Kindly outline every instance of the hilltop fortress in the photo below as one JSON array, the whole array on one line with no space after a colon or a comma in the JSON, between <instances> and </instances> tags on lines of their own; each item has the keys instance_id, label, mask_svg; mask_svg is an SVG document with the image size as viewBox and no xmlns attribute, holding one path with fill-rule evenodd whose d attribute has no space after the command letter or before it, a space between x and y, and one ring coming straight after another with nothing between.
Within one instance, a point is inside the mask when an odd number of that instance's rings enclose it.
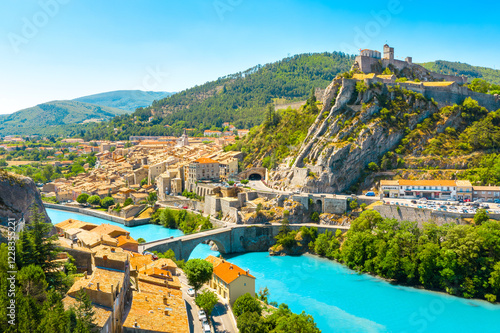
<instances>
[{"instance_id":1,"label":"hilltop fortress","mask_svg":"<svg viewBox=\"0 0 500 333\"><path fill-rule=\"evenodd\" d=\"M439 107L456 104L461 104L467 97L471 97L481 105L491 111L495 111L500 109L500 99L498 95L491 95L474 92L469 89L466 85L468 78L465 76L458 76L448 75L432 72L420 65L412 63L412 57L406 57L405 61L394 59L394 48L386 44L384 48L383 58L379 51L366 49L360 51L360 55L355 58L355 62L352 69L359 73L353 75L353 80L363 80L369 85L378 82L389 85L399 85L404 88L410 90L420 93L430 100L433 99L438 103ZM382 73L387 68L396 75L383 75ZM396 79L405 77L406 81Z\"/></svg>"}]
</instances>

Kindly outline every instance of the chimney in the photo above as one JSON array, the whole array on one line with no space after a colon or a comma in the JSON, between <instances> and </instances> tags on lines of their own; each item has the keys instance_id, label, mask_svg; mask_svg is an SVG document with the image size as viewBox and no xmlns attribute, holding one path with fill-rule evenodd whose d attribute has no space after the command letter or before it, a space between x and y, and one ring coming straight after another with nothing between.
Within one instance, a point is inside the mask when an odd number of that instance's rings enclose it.
<instances>
[{"instance_id":1,"label":"chimney","mask_svg":"<svg viewBox=\"0 0 500 333\"><path fill-rule=\"evenodd\" d=\"M100 284L98 281L96 284L97 290L100 290Z\"/></svg>"},{"instance_id":2,"label":"chimney","mask_svg":"<svg viewBox=\"0 0 500 333\"><path fill-rule=\"evenodd\" d=\"M111 293L113 296L114 289L113 284L111 284Z\"/></svg>"},{"instance_id":3,"label":"chimney","mask_svg":"<svg viewBox=\"0 0 500 333\"><path fill-rule=\"evenodd\" d=\"M168 300L166 295L163 295L163 301L166 306L168 304Z\"/></svg>"},{"instance_id":4,"label":"chimney","mask_svg":"<svg viewBox=\"0 0 500 333\"><path fill-rule=\"evenodd\" d=\"M246 274L247 275L251 274L250 273L249 269L247 269Z\"/></svg>"},{"instance_id":5,"label":"chimney","mask_svg":"<svg viewBox=\"0 0 500 333\"><path fill-rule=\"evenodd\" d=\"M133 327L138 328L139 326L137 322L137 320L135 320L133 326Z\"/></svg>"},{"instance_id":6,"label":"chimney","mask_svg":"<svg viewBox=\"0 0 500 333\"><path fill-rule=\"evenodd\" d=\"M75 247L74 246L74 243L71 243L71 248Z\"/></svg>"},{"instance_id":7,"label":"chimney","mask_svg":"<svg viewBox=\"0 0 500 333\"><path fill-rule=\"evenodd\" d=\"M232 264L229 268L231 271L233 268Z\"/></svg>"},{"instance_id":8,"label":"chimney","mask_svg":"<svg viewBox=\"0 0 500 333\"><path fill-rule=\"evenodd\" d=\"M242 273L238 272L238 276L242 275L240 274Z\"/></svg>"},{"instance_id":9,"label":"chimney","mask_svg":"<svg viewBox=\"0 0 500 333\"><path fill-rule=\"evenodd\" d=\"M130 234L127 234L127 239L130 239Z\"/></svg>"},{"instance_id":10,"label":"chimney","mask_svg":"<svg viewBox=\"0 0 500 333\"><path fill-rule=\"evenodd\" d=\"M103 258L103 260L107 260L108 259L107 255L104 255Z\"/></svg>"},{"instance_id":11,"label":"chimney","mask_svg":"<svg viewBox=\"0 0 500 333\"><path fill-rule=\"evenodd\" d=\"M147 296L145 296L145 300L147 303L148 299Z\"/></svg>"},{"instance_id":12,"label":"chimney","mask_svg":"<svg viewBox=\"0 0 500 333\"><path fill-rule=\"evenodd\" d=\"M111 252L115 253L113 252L115 252L115 248L111 248Z\"/></svg>"}]
</instances>

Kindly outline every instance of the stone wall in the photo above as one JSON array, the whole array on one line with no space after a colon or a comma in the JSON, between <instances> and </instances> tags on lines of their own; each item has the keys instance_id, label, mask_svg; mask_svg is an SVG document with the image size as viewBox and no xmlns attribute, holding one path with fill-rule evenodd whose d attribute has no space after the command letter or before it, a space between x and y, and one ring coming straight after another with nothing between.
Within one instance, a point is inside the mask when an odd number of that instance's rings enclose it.
<instances>
[{"instance_id":1,"label":"stone wall","mask_svg":"<svg viewBox=\"0 0 500 333\"><path fill-rule=\"evenodd\" d=\"M446 223L466 224L464 218L473 218L474 214L463 214L448 212L435 211L428 209L424 209L412 207L407 207L391 205L375 206L375 210L379 212L384 218L394 218L400 221L417 221L420 228L424 223L432 221L439 225L442 225ZM491 214L490 218L498 220L500 216L499 214Z\"/></svg>"}]
</instances>

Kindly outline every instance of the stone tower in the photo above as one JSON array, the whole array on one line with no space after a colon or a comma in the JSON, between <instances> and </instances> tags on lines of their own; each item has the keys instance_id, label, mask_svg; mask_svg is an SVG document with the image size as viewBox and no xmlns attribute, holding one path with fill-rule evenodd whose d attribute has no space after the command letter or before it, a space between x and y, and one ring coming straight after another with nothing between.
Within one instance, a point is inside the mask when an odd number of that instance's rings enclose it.
<instances>
[{"instance_id":1,"label":"stone tower","mask_svg":"<svg viewBox=\"0 0 500 333\"><path fill-rule=\"evenodd\" d=\"M177 147L189 146L189 142L187 132L185 128L183 134L177 141Z\"/></svg>"},{"instance_id":2,"label":"stone tower","mask_svg":"<svg viewBox=\"0 0 500 333\"><path fill-rule=\"evenodd\" d=\"M394 48L390 47L387 43L386 45L385 43L383 51L384 55L383 54L383 59L394 60Z\"/></svg>"}]
</instances>

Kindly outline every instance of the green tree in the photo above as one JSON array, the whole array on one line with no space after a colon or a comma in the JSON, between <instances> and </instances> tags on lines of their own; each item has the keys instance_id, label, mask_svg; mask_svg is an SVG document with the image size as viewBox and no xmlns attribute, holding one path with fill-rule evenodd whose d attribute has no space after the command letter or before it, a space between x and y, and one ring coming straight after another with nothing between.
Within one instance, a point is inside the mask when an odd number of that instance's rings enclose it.
<instances>
[{"instance_id":1,"label":"green tree","mask_svg":"<svg viewBox=\"0 0 500 333\"><path fill-rule=\"evenodd\" d=\"M357 200L351 200L349 204L349 205L352 211L353 210L354 210L358 208L358 204Z\"/></svg>"},{"instance_id":2,"label":"green tree","mask_svg":"<svg viewBox=\"0 0 500 333\"><path fill-rule=\"evenodd\" d=\"M90 196L87 200L87 202L91 205L99 205L101 201L100 197L96 195L94 195Z\"/></svg>"},{"instance_id":3,"label":"green tree","mask_svg":"<svg viewBox=\"0 0 500 333\"><path fill-rule=\"evenodd\" d=\"M78 302L78 306L74 310L76 315L77 323L74 332L97 332L97 327L95 323L95 312L93 308L91 300L82 288L78 293L76 298Z\"/></svg>"},{"instance_id":4,"label":"green tree","mask_svg":"<svg viewBox=\"0 0 500 333\"><path fill-rule=\"evenodd\" d=\"M87 201L89 197L89 195L85 193L80 194L77 198L76 201L81 204L87 203Z\"/></svg>"},{"instance_id":5,"label":"green tree","mask_svg":"<svg viewBox=\"0 0 500 333\"><path fill-rule=\"evenodd\" d=\"M188 279L189 284L195 289L195 294L201 288L203 284L207 282L211 279L213 271L213 265L207 261L202 259L191 259L186 262L185 268L184 266L184 271Z\"/></svg>"},{"instance_id":6,"label":"green tree","mask_svg":"<svg viewBox=\"0 0 500 333\"><path fill-rule=\"evenodd\" d=\"M197 295L195 299L195 302L197 306L204 310L207 315L207 316L211 316L211 314L215 306L218 302L218 298L214 291L205 290L204 291Z\"/></svg>"},{"instance_id":7,"label":"green tree","mask_svg":"<svg viewBox=\"0 0 500 333\"><path fill-rule=\"evenodd\" d=\"M487 211L484 209L478 209L473 219L475 224L478 225L480 225L485 222L489 220L489 217Z\"/></svg>"},{"instance_id":8,"label":"green tree","mask_svg":"<svg viewBox=\"0 0 500 333\"><path fill-rule=\"evenodd\" d=\"M155 192L150 192L146 200L148 204L148 205L152 206L156 203L157 199L157 193Z\"/></svg>"},{"instance_id":9,"label":"green tree","mask_svg":"<svg viewBox=\"0 0 500 333\"><path fill-rule=\"evenodd\" d=\"M476 78L468 85L469 89L470 89L473 91L486 94L489 91L490 85L486 80L482 79Z\"/></svg>"},{"instance_id":10,"label":"green tree","mask_svg":"<svg viewBox=\"0 0 500 333\"><path fill-rule=\"evenodd\" d=\"M111 206L115 204L115 202L113 198L111 197L104 197L100 202L101 207L106 208L106 209Z\"/></svg>"},{"instance_id":11,"label":"green tree","mask_svg":"<svg viewBox=\"0 0 500 333\"><path fill-rule=\"evenodd\" d=\"M163 210L160 216L160 223L164 226L168 228L173 229L177 228L177 223L174 215L171 209L166 208L166 209Z\"/></svg>"},{"instance_id":12,"label":"green tree","mask_svg":"<svg viewBox=\"0 0 500 333\"><path fill-rule=\"evenodd\" d=\"M233 313L238 317L244 313L249 312L254 312L258 314L260 316L262 312L262 310L260 302L254 297L253 297L248 293L245 294L237 298L233 306Z\"/></svg>"},{"instance_id":13,"label":"green tree","mask_svg":"<svg viewBox=\"0 0 500 333\"><path fill-rule=\"evenodd\" d=\"M311 215L311 220L314 222L318 222L320 218L319 215L319 213L317 212L313 212Z\"/></svg>"},{"instance_id":14,"label":"green tree","mask_svg":"<svg viewBox=\"0 0 500 333\"><path fill-rule=\"evenodd\" d=\"M143 186L148 184L148 180L149 179L145 178L140 181L140 185Z\"/></svg>"},{"instance_id":15,"label":"green tree","mask_svg":"<svg viewBox=\"0 0 500 333\"><path fill-rule=\"evenodd\" d=\"M241 184L244 184L245 185L249 183L249 180L247 179L243 179L242 181L241 179Z\"/></svg>"},{"instance_id":16,"label":"green tree","mask_svg":"<svg viewBox=\"0 0 500 333\"><path fill-rule=\"evenodd\" d=\"M242 314L237 318L237 327L241 333L265 333L269 332L266 324L264 318L255 312L246 312Z\"/></svg>"},{"instance_id":17,"label":"green tree","mask_svg":"<svg viewBox=\"0 0 500 333\"><path fill-rule=\"evenodd\" d=\"M280 317L276 322L276 327L272 332L281 333L291 332L312 333L321 333L321 330L319 330L312 316L303 312L300 314L292 314L287 317Z\"/></svg>"},{"instance_id":18,"label":"green tree","mask_svg":"<svg viewBox=\"0 0 500 333\"><path fill-rule=\"evenodd\" d=\"M270 296L269 290L266 286L265 288L261 288L258 293L258 298L265 303L268 304L268 300L269 294Z\"/></svg>"},{"instance_id":19,"label":"green tree","mask_svg":"<svg viewBox=\"0 0 500 333\"><path fill-rule=\"evenodd\" d=\"M368 165L368 169L374 172L378 171L379 169L378 165L374 162L370 162Z\"/></svg>"},{"instance_id":20,"label":"green tree","mask_svg":"<svg viewBox=\"0 0 500 333\"><path fill-rule=\"evenodd\" d=\"M124 203L123 206L124 207L128 206L133 204L133 200L131 198L127 198Z\"/></svg>"},{"instance_id":21,"label":"green tree","mask_svg":"<svg viewBox=\"0 0 500 333\"><path fill-rule=\"evenodd\" d=\"M146 240L145 239L141 237L142 238L138 238L137 241L139 244L147 243L146 242Z\"/></svg>"}]
</instances>

